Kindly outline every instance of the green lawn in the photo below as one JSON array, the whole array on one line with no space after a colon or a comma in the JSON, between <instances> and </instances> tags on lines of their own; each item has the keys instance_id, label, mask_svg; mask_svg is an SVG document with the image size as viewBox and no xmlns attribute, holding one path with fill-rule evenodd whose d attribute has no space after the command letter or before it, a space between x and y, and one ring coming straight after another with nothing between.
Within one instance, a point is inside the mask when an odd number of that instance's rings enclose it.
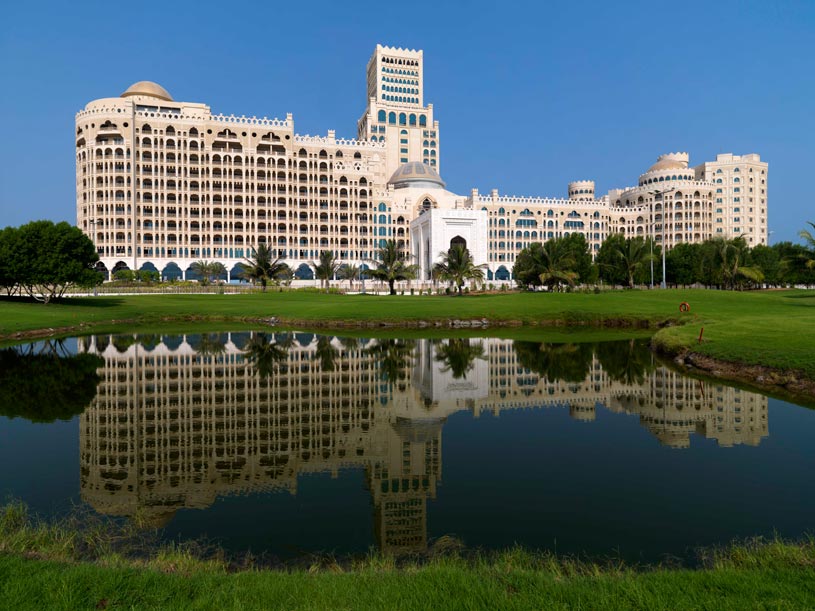
<instances>
[{"instance_id":1,"label":"green lawn","mask_svg":"<svg viewBox=\"0 0 815 611\"><path fill-rule=\"evenodd\" d=\"M406 569L370 566L350 571L248 571L232 574L211 570L187 570L182 566L164 565L164 571L118 566L105 567L88 563L73 564L27 559L12 555L0 555L0 607L14 610L37 609L76 611L85 609L270 610L409 610L619 609L651 611L693 609L737 610L762 609L810 609L815 607L815 582L812 565L780 562L767 565L722 567L709 570L659 570L643 572L625 569L598 569L596 573L525 566L521 563L497 561L471 565L457 559L444 559Z\"/></svg>"},{"instance_id":2,"label":"green lawn","mask_svg":"<svg viewBox=\"0 0 815 611\"><path fill-rule=\"evenodd\" d=\"M804 371L806 376L815 379L815 291L777 291L743 292L696 290L619 291L596 294L507 293L457 297L421 296L330 295L297 291L278 293L230 295L149 295L118 297L77 298L47 305L0 299L0 339L9 339L14 333L36 329L107 324L94 330L148 329L157 324L172 321L200 319L233 323L254 319L277 317L284 323L301 325L358 322L375 324L458 319L489 319L495 322L552 325L592 325L681 323L657 333L656 339L671 348L685 346L714 357L745 363ZM680 315L679 304L686 300L691 306L690 313ZM705 327L703 345L695 344L701 327Z\"/></svg>"}]
</instances>

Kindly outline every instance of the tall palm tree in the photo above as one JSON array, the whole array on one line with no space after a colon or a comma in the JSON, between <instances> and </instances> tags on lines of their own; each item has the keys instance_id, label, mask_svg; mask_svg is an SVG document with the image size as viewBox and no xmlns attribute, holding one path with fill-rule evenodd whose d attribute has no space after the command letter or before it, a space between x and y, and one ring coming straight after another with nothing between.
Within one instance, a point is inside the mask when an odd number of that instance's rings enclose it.
<instances>
[{"instance_id":1,"label":"tall palm tree","mask_svg":"<svg viewBox=\"0 0 815 611\"><path fill-rule=\"evenodd\" d=\"M415 278L418 267L407 262L407 256L403 250L398 247L395 240L388 240L377 252L377 260L372 262L376 264L376 268L370 269L367 273L375 278L388 283L389 287L390 295L396 295L395 282L398 281L409 280Z\"/></svg>"},{"instance_id":2,"label":"tall palm tree","mask_svg":"<svg viewBox=\"0 0 815 611\"><path fill-rule=\"evenodd\" d=\"M475 359L486 359L483 343L480 341L471 342L469 338L451 338L445 342L436 344L435 356L435 360L444 364L442 372L451 371L454 379L465 378L467 373L473 368Z\"/></svg>"},{"instance_id":3,"label":"tall palm tree","mask_svg":"<svg viewBox=\"0 0 815 611\"><path fill-rule=\"evenodd\" d=\"M561 238L548 240L539 250L540 263L542 271L539 275L540 280L543 285L559 290L562 283L574 286L579 274L574 269L575 259L566 241Z\"/></svg>"},{"instance_id":4,"label":"tall palm tree","mask_svg":"<svg viewBox=\"0 0 815 611\"><path fill-rule=\"evenodd\" d=\"M758 266L748 266L742 264L746 257L747 245L743 238L739 238L729 241L722 238L718 238L714 241L716 262L721 271L724 288L734 289L740 281L744 280L759 283L765 278L763 272Z\"/></svg>"},{"instance_id":5,"label":"tall palm tree","mask_svg":"<svg viewBox=\"0 0 815 611\"><path fill-rule=\"evenodd\" d=\"M815 223L811 222L806 223L812 227L812 231L808 230L801 230L798 235L805 240L807 246L810 250L809 258L806 263L807 267L811 269L815 269Z\"/></svg>"},{"instance_id":6,"label":"tall palm tree","mask_svg":"<svg viewBox=\"0 0 815 611\"><path fill-rule=\"evenodd\" d=\"M336 257L334 252L330 250L324 250L319 253L319 261L315 263L312 260L311 264L315 271L315 276L321 281L321 285L327 290L330 286L330 282L334 277L340 267L340 262Z\"/></svg>"},{"instance_id":7,"label":"tall palm tree","mask_svg":"<svg viewBox=\"0 0 815 611\"><path fill-rule=\"evenodd\" d=\"M338 274L341 278L349 281L349 288L353 291L354 282L360 279L362 271L359 265L347 264L340 268Z\"/></svg>"},{"instance_id":8,"label":"tall palm tree","mask_svg":"<svg viewBox=\"0 0 815 611\"><path fill-rule=\"evenodd\" d=\"M464 244L452 244L448 252L441 252L439 255L442 260L434 266L433 271L434 277L447 282L456 287L460 295L464 285L467 281L483 281L486 264L476 265L469 250Z\"/></svg>"},{"instance_id":9,"label":"tall palm tree","mask_svg":"<svg viewBox=\"0 0 815 611\"><path fill-rule=\"evenodd\" d=\"M615 246L614 255L617 263L624 272L627 279L628 288L633 289L635 285L635 278L637 274L646 264L655 259L654 255L650 253L646 241L638 237L636 238L628 238L617 246Z\"/></svg>"},{"instance_id":10,"label":"tall palm tree","mask_svg":"<svg viewBox=\"0 0 815 611\"><path fill-rule=\"evenodd\" d=\"M243 269L238 276L254 283L259 282L264 292L266 291L267 283L276 281L280 277L286 274L289 270L288 266L279 258L272 259L272 254L267 245L262 243L255 250L253 247L252 256L239 264Z\"/></svg>"}]
</instances>

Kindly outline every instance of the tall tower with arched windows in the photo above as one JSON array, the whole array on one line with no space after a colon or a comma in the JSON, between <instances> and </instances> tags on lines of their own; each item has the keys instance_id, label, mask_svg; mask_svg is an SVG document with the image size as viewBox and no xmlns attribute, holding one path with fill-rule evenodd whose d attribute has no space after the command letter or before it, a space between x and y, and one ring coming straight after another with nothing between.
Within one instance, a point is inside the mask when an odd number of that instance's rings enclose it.
<instances>
[{"instance_id":1,"label":"tall tower with arched windows","mask_svg":"<svg viewBox=\"0 0 815 611\"><path fill-rule=\"evenodd\" d=\"M401 164L416 161L423 162L439 171L440 166L438 121L433 120L433 104L424 105L423 74L423 51L389 47L378 45L367 65L367 87L368 105L365 112L358 122L358 139L386 143L386 174L390 176Z\"/></svg>"}]
</instances>

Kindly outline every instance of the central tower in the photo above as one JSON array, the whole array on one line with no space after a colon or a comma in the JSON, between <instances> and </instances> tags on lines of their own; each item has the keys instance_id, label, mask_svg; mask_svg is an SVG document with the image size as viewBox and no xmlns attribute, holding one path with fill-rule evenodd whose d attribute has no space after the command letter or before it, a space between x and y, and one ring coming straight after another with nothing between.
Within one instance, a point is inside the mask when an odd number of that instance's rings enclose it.
<instances>
[{"instance_id":1,"label":"central tower","mask_svg":"<svg viewBox=\"0 0 815 611\"><path fill-rule=\"evenodd\" d=\"M386 175L390 176L401 164L413 161L423 162L439 171L440 166L438 122L433 120L433 104L423 105L423 51L377 46L367 65L367 88L368 104L365 112L358 122L358 139L386 143Z\"/></svg>"}]
</instances>

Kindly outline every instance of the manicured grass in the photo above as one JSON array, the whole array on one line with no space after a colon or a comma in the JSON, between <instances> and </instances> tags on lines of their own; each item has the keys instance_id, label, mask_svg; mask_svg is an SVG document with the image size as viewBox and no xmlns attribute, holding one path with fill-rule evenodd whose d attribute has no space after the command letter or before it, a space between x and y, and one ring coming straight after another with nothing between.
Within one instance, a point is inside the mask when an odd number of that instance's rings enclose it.
<instances>
[{"instance_id":1,"label":"manicured grass","mask_svg":"<svg viewBox=\"0 0 815 611\"><path fill-rule=\"evenodd\" d=\"M0 605L10 610L39 609L74 611L85 609L270 610L380 610L575 609L677 610L686 609L736 610L763 609L812 609L815 605L815 581L812 567L778 566L752 568L738 567L704 571L668 570L641 573L629 571L570 576L544 570L501 564L471 567L462 561L444 560L408 570L371 567L353 572L270 572L254 571L230 574L219 572L164 573L154 570L79 564L69 565L0 554Z\"/></svg>"},{"instance_id":2,"label":"manicured grass","mask_svg":"<svg viewBox=\"0 0 815 611\"><path fill-rule=\"evenodd\" d=\"M138 325L143 331L160 322L200 319L234 322L273 317L303 326L357 321L371 324L462 319L481 319L522 324L567 325L662 324L669 320L682 325L658 331L654 339L669 349L689 347L698 352L726 360L802 371L808 378L815 378L815 291L767 291L745 292L694 290L617 291L595 294L506 293L457 297L340 295L298 292L234 295L149 295L118 297L77 298L49 306L11 300L0 300L0 339L22 331L124 321L128 324L105 324L105 330L128 330ZM691 305L691 313L680 314L678 307L685 300ZM703 344L696 342L701 327L705 328Z\"/></svg>"},{"instance_id":3,"label":"manicured grass","mask_svg":"<svg viewBox=\"0 0 815 611\"><path fill-rule=\"evenodd\" d=\"M305 610L334 609L623 609L802 609L815 607L815 542L757 541L706 552L700 556L701 569L658 567L628 567L617 562L596 563L565 559L515 548L494 554L463 557L454 551L399 562L377 554L341 564L327 557L309 566L279 570L245 568L233 573L219 556L204 558L186 549L167 545L156 547L130 547L139 530L132 525L121 526L96 520L44 523L32 518L23 504L11 503L0 509L0 608L65 610L98 609L266 609Z\"/></svg>"}]
</instances>

